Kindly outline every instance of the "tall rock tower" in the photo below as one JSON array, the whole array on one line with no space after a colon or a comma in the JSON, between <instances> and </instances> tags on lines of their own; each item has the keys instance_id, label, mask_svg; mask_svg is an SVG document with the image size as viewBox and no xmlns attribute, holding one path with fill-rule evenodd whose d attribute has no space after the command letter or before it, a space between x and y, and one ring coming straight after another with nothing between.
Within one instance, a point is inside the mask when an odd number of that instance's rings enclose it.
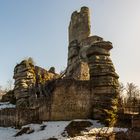
<instances>
[{"instance_id":1,"label":"tall rock tower","mask_svg":"<svg viewBox=\"0 0 140 140\"><path fill-rule=\"evenodd\" d=\"M68 58L68 64L66 74L67 77L69 77L73 78L77 80L90 80L91 84L92 94L94 94L93 103L93 113L94 119L98 119L107 124L111 126L112 124L113 126L116 121L117 116L118 94L118 88L119 84L118 79L119 77L115 71L112 61L110 57L110 51L113 47L111 42L107 41L104 41L102 37L96 36L90 36L90 22L89 9L86 7L82 7L80 11L80 12L75 11L72 15L69 27L69 37Z\"/></svg>"},{"instance_id":2,"label":"tall rock tower","mask_svg":"<svg viewBox=\"0 0 140 140\"><path fill-rule=\"evenodd\" d=\"M82 40L87 38L90 34L90 15L89 8L85 7L82 7L80 11L81 12L74 11L76 12L72 12L74 13L72 14L70 23L69 28L69 43L70 43L75 40L76 40L80 43Z\"/></svg>"},{"instance_id":3,"label":"tall rock tower","mask_svg":"<svg viewBox=\"0 0 140 140\"><path fill-rule=\"evenodd\" d=\"M117 115L118 97L118 93L119 95L118 88L119 84L118 79L119 77L115 71L115 70L114 66L110 57L110 51L113 47L111 42L107 41L99 41L101 42L94 43L88 48L87 53L90 75L91 84L94 88L93 89L94 96L93 103L94 101L93 113L94 119L99 119L106 124L110 126L112 126L116 123L117 117L116 113Z\"/></svg>"},{"instance_id":4,"label":"tall rock tower","mask_svg":"<svg viewBox=\"0 0 140 140\"><path fill-rule=\"evenodd\" d=\"M90 34L90 26L89 9L86 7L82 7L80 11L81 12L74 11L76 12L73 12L69 26L69 39L68 56L68 60L66 76L69 77L73 78L77 80L89 80L89 69L87 63L80 57L80 53L82 49L82 47L80 43L87 38Z\"/></svg>"}]
</instances>

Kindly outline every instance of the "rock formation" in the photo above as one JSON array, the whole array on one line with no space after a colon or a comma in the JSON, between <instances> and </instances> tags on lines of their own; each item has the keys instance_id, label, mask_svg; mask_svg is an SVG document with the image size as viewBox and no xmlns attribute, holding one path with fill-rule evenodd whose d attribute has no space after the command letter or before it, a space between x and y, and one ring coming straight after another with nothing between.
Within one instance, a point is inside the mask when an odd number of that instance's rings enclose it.
<instances>
[{"instance_id":1,"label":"rock formation","mask_svg":"<svg viewBox=\"0 0 140 140\"><path fill-rule=\"evenodd\" d=\"M87 38L90 34L90 26L89 9L86 7L82 7L80 11L80 12L75 11L72 15L69 27L69 39L68 56L68 62L67 67L66 76L69 77L73 78L77 80L89 80L89 69L87 63L83 61L80 57L80 53L82 49L83 46L80 45L81 41Z\"/></svg>"},{"instance_id":2,"label":"rock formation","mask_svg":"<svg viewBox=\"0 0 140 140\"><path fill-rule=\"evenodd\" d=\"M93 110L94 118L102 120L104 117L104 120L103 121L109 125L113 125L115 122L117 118L116 117L118 102L118 88L119 84L118 80L119 76L116 74L115 69L112 62L110 58L110 53L109 51L113 48L111 42L103 41L99 41L101 42L93 43L91 46L87 51L88 62L90 71L90 77L92 84L94 87L94 108Z\"/></svg>"},{"instance_id":3,"label":"rock formation","mask_svg":"<svg viewBox=\"0 0 140 140\"><path fill-rule=\"evenodd\" d=\"M69 77L73 78L77 80L89 80L89 68L87 62L82 61L82 59L80 57L80 52L81 48L80 50L81 47L77 40L74 40L76 41L72 41L69 45L68 58L68 64L66 74L67 77Z\"/></svg>"},{"instance_id":4,"label":"rock formation","mask_svg":"<svg viewBox=\"0 0 140 140\"><path fill-rule=\"evenodd\" d=\"M90 36L90 17L89 8L85 7L82 7L80 11L80 12L75 11L72 15L69 27L69 39L68 56L68 60L67 64L66 77L69 77L78 80L88 80L90 79L88 62L86 54L87 49L94 43L99 42L103 40L104 39L98 36Z\"/></svg>"},{"instance_id":5,"label":"rock formation","mask_svg":"<svg viewBox=\"0 0 140 140\"><path fill-rule=\"evenodd\" d=\"M69 28L69 38L68 59L68 63L67 72L66 76L71 77L77 80L90 80L92 84L92 87L94 87L93 94L94 92L94 105L95 105L93 110L94 118L96 119L100 119L104 118L105 122L106 123L110 125L114 124L116 120L117 107L118 101L117 102L118 94L118 88L119 84L118 80L119 76L116 74L115 69L111 60L109 51L113 48L112 43L108 41L104 41L102 37L96 36L90 36L90 30L89 9L86 7L82 7L80 12L74 12L72 15Z\"/></svg>"},{"instance_id":6,"label":"rock formation","mask_svg":"<svg viewBox=\"0 0 140 140\"><path fill-rule=\"evenodd\" d=\"M68 60L66 72L66 77L62 78L57 74L55 72L55 68L51 67L49 71L37 66L32 63L32 59L25 60L23 61L15 67L14 72L15 85L14 92L16 99L16 107L23 107L27 109L27 107L35 107L29 109L36 109L38 115L36 116L40 121L51 120L63 120L80 119L84 119L91 118L98 119L106 124L111 126L114 125L117 117L118 91L118 80L119 76L116 74L115 69L111 60L110 55L110 51L113 47L111 42L105 41L100 37L95 35L90 37L90 30L89 9L86 7L82 7L80 12L74 12L71 17L69 28L69 39L68 56ZM13 116L14 118L17 116ZM3 122L3 120L0 121Z\"/></svg>"},{"instance_id":7,"label":"rock formation","mask_svg":"<svg viewBox=\"0 0 140 140\"><path fill-rule=\"evenodd\" d=\"M15 69L14 70L14 77L13 77L15 80L15 84L14 91L17 102L16 101L17 106L21 106L21 105L25 107L26 106L28 106L28 100L27 100L30 96L29 91L35 84L36 83L35 74L35 69L33 64L32 63L28 63L28 62L29 61L25 60L20 63L21 64L16 65Z\"/></svg>"},{"instance_id":8,"label":"rock formation","mask_svg":"<svg viewBox=\"0 0 140 140\"><path fill-rule=\"evenodd\" d=\"M19 64L17 64L14 70L14 76L15 82L14 93L17 101L16 102L17 107L21 107L20 106L24 107L28 107L29 105L29 98L36 98L42 96L45 94L43 90L43 86L47 81L55 78L59 76L58 75L54 73L49 72L42 68L37 66L34 66L34 64L28 60L24 60Z\"/></svg>"},{"instance_id":9,"label":"rock formation","mask_svg":"<svg viewBox=\"0 0 140 140\"><path fill-rule=\"evenodd\" d=\"M69 28L69 43L71 43L73 41L78 40L76 41L80 42L84 39L88 37L90 34L90 17L89 8L87 7L82 7L80 11L81 12L74 11L76 12L72 12L74 13L72 14L70 23Z\"/></svg>"}]
</instances>

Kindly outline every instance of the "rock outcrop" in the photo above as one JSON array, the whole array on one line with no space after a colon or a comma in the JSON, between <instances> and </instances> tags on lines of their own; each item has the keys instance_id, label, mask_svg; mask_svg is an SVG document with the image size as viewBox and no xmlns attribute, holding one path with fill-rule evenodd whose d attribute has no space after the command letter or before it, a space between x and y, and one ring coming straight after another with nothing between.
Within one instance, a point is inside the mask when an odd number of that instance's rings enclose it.
<instances>
[{"instance_id":1,"label":"rock outcrop","mask_svg":"<svg viewBox=\"0 0 140 140\"><path fill-rule=\"evenodd\" d=\"M66 74L67 77L70 77L77 80L89 80L89 68L87 62L84 62L80 57L80 53L81 47L78 41L76 40L74 41L73 41L69 44L68 59L68 64Z\"/></svg>"},{"instance_id":2,"label":"rock outcrop","mask_svg":"<svg viewBox=\"0 0 140 140\"><path fill-rule=\"evenodd\" d=\"M23 60L20 64L16 65L15 69L14 70L14 76L15 82L14 93L17 101L16 102L17 106L20 106L25 107L29 105L28 100L29 96L30 98L29 90L33 88L35 86L36 80L35 72L35 68L33 64L28 62L28 60Z\"/></svg>"},{"instance_id":3,"label":"rock outcrop","mask_svg":"<svg viewBox=\"0 0 140 140\"><path fill-rule=\"evenodd\" d=\"M55 68L51 67L49 71L37 66L32 63L32 59L25 60L16 66L14 72L15 85L14 92L16 99L16 107L30 107L38 110L39 118L41 120L67 120L79 118L90 118L93 116L94 119L98 119L108 125L113 126L115 123L117 117L118 93L118 88L119 84L118 79L119 77L115 71L112 61L110 57L110 51L113 47L111 42L105 41L101 37L97 36L90 36L90 30L89 9L86 7L82 7L80 12L74 12L72 15L69 27L69 36L68 59L68 63L66 71L66 78L60 78L60 75L55 73ZM42 100L42 104L38 103Z\"/></svg>"},{"instance_id":4,"label":"rock outcrop","mask_svg":"<svg viewBox=\"0 0 140 140\"><path fill-rule=\"evenodd\" d=\"M48 71L40 67L36 66L34 66L34 64L28 60L24 60L19 64L17 64L14 70L14 75L15 83L14 92L16 99L16 103L17 107L28 107L29 105L29 98L37 98L44 95L45 93L43 92L45 92L43 87L48 80L54 79L58 77L58 75L54 73Z\"/></svg>"},{"instance_id":5,"label":"rock outcrop","mask_svg":"<svg viewBox=\"0 0 140 140\"><path fill-rule=\"evenodd\" d=\"M115 69L111 60L110 55L110 51L113 47L111 42L107 41L104 41L102 37L96 36L90 36L90 30L89 9L86 7L82 7L79 13L77 11L72 14L70 23L69 28L69 37L68 58L68 63L66 76L71 77L77 80L90 80L92 84L92 87L94 87L94 91L91 93L94 93L94 103L95 105L93 110L94 118L102 120L103 117L105 121L108 125L112 125L115 123L116 119L117 108L118 100L117 102L118 96L118 88L119 84L118 80L119 76L116 74Z\"/></svg>"},{"instance_id":6,"label":"rock outcrop","mask_svg":"<svg viewBox=\"0 0 140 140\"><path fill-rule=\"evenodd\" d=\"M117 118L116 117L118 102L118 88L119 84L118 80L119 76L116 74L115 69L111 60L109 51L113 48L112 43L107 41L99 41L101 42L93 43L91 46L87 51L88 62L90 71L90 77L92 84L94 87L94 107L93 111L94 117L95 119L99 119L103 121L107 124L109 125L113 125L115 122ZM104 117L104 121L103 119Z\"/></svg>"},{"instance_id":7,"label":"rock outcrop","mask_svg":"<svg viewBox=\"0 0 140 140\"><path fill-rule=\"evenodd\" d=\"M81 12L74 11L76 12L73 12L69 26L69 39L68 56L68 60L67 67L66 76L69 77L73 78L77 80L89 80L89 70L87 62L83 61L80 57L80 53L82 49L82 47L80 43L90 35L90 20L89 15L90 17L89 10L87 7L82 7L80 11Z\"/></svg>"},{"instance_id":8,"label":"rock outcrop","mask_svg":"<svg viewBox=\"0 0 140 140\"><path fill-rule=\"evenodd\" d=\"M69 26L69 43L70 43L75 40L78 40L76 41L80 42L84 39L88 37L90 34L90 17L89 8L87 7L82 7L80 10L80 12L75 11L75 13L74 11L71 17L71 20Z\"/></svg>"}]
</instances>

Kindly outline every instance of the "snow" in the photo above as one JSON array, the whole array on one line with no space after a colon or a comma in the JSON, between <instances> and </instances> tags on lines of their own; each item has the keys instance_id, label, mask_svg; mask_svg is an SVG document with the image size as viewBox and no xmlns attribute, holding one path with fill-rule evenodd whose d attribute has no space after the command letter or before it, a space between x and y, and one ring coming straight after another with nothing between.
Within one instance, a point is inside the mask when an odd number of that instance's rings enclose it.
<instances>
[{"instance_id":1,"label":"snow","mask_svg":"<svg viewBox=\"0 0 140 140\"><path fill-rule=\"evenodd\" d=\"M61 135L64 131L65 127L71 122L69 121L58 121L54 122L44 122L43 125L46 125L46 129L44 131L40 131L40 126L42 125L34 124L26 125L29 126L35 130L35 133L29 134L31 135L25 134L19 137L20 138L16 140L20 140L41 140L50 138L55 137L61 139L63 139Z\"/></svg>"},{"instance_id":2,"label":"snow","mask_svg":"<svg viewBox=\"0 0 140 140\"><path fill-rule=\"evenodd\" d=\"M111 127L106 127L103 125L99 123L98 122L97 120L93 120L91 121L93 124L94 125L88 128L87 127L88 131L89 129L88 134L92 134L101 133L99 134L103 133L101 134L106 133L118 132L122 131L125 132L129 129L125 128ZM85 134L88 132L83 133Z\"/></svg>"},{"instance_id":3,"label":"snow","mask_svg":"<svg viewBox=\"0 0 140 140\"><path fill-rule=\"evenodd\" d=\"M0 102L0 110L6 108L15 108L15 105L12 104L8 102Z\"/></svg>"},{"instance_id":4,"label":"snow","mask_svg":"<svg viewBox=\"0 0 140 140\"><path fill-rule=\"evenodd\" d=\"M13 128L6 128L0 127L0 140L41 140L45 139L45 140L49 138L55 137L61 140L65 140L67 139L60 135L64 132L65 127L71 122L69 121L58 121L54 122L44 122L41 124L30 124L22 127L24 127L28 126L34 129L36 131L30 134L24 134L20 136L16 137L13 136L19 131ZM46 126L45 130L40 131L40 126L43 126L41 125L46 125Z\"/></svg>"},{"instance_id":5,"label":"snow","mask_svg":"<svg viewBox=\"0 0 140 140\"><path fill-rule=\"evenodd\" d=\"M12 140L12 137L15 133L16 135L17 130L13 128L7 127L9 128L0 127L0 140ZM14 139L13 138L13 140L14 140ZM15 138L15 140L16 140L16 139Z\"/></svg>"},{"instance_id":6,"label":"snow","mask_svg":"<svg viewBox=\"0 0 140 140\"><path fill-rule=\"evenodd\" d=\"M67 140L96 140L98 139L94 136L90 136L90 137L86 135L84 136L77 136L73 138L64 139Z\"/></svg>"},{"instance_id":7,"label":"snow","mask_svg":"<svg viewBox=\"0 0 140 140\"><path fill-rule=\"evenodd\" d=\"M66 136L62 136L63 131L64 133L65 128L71 121L55 121L44 122L41 124L30 124L22 127L26 127L28 126L36 131L32 132L34 133L28 134L24 134L20 136L16 137L13 136L20 130L18 130L13 128L7 127L9 128L0 127L0 140L45 140L49 138L53 138L53 137L58 139L59 140L94 140L95 138L95 136L94 135L90 136L88 136L88 134L92 134L101 132L103 133L108 132L106 133L122 131L126 132L128 130L124 128L115 128L111 127L109 128L104 126L97 122L97 120L88 120L86 121L91 121L93 124L94 125L86 129L88 130L88 131L81 133L85 135L81 136L78 136L73 138L69 138ZM40 127L44 125L46 125L45 129L44 130L40 130ZM81 120L74 120L77 121L83 121Z\"/></svg>"}]
</instances>

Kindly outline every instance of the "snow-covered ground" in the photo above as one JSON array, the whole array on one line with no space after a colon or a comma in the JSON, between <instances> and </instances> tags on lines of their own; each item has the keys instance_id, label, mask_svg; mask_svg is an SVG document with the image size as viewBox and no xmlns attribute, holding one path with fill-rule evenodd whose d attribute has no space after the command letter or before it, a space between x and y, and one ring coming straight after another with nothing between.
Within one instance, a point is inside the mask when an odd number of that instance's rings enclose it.
<instances>
[{"instance_id":1,"label":"snow-covered ground","mask_svg":"<svg viewBox=\"0 0 140 140\"><path fill-rule=\"evenodd\" d=\"M15 105L12 104L8 102L0 102L0 110L6 108L15 108Z\"/></svg>"},{"instance_id":2,"label":"snow-covered ground","mask_svg":"<svg viewBox=\"0 0 140 140\"><path fill-rule=\"evenodd\" d=\"M34 129L34 132L30 134L24 134L20 136L14 137L14 136L19 130L12 128L9 127L9 128L0 127L0 140L47 140L49 138L57 138L59 140L94 140L95 137L93 136L88 137L88 134L92 134L102 132L102 133L106 133L122 131L127 131L127 129L115 128L111 128L105 127L99 123L98 124L96 120L89 120L91 121L93 125L91 127L87 128L87 131L83 132L84 136L78 136L74 138L69 138L66 136L62 136L63 131L64 133L65 127L71 122L69 121L62 121L48 122L44 122L41 124L30 124L22 127L26 127L28 126L33 129ZM40 130L40 127L44 125L46 125L45 129L44 130Z\"/></svg>"},{"instance_id":3,"label":"snow-covered ground","mask_svg":"<svg viewBox=\"0 0 140 140\"><path fill-rule=\"evenodd\" d=\"M108 133L122 131L127 131L127 129L115 128L112 127L112 128L105 127L99 123L95 120L73 120L76 121L89 121L93 124L91 127L87 128L87 130L82 132L82 136L77 136L73 138L70 138L68 137L66 132L64 131L65 129L71 121L57 121L53 122L49 121L50 122L44 122L41 124L30 124L22 127L30 127L32 131L33 130L35 131L29 134L23 134L20 136L15 137L15 136L20 130L14 128L8 127L9 128L4 127L0 127L0 140L46 140L49 138L56 138L59 140L94 140L95 138L94 134L96 134L100 132L100 134L103 133ZM6 108L15 108L15 105L11 104L8 102L0 102L0 110ZM41 126L42 127L45 126L47 127L44 127L44 130L41 130ZM91 136L92 134L92 138ZM66 135L63 135L64 134Z\"/></svg>"}]
</instances>

